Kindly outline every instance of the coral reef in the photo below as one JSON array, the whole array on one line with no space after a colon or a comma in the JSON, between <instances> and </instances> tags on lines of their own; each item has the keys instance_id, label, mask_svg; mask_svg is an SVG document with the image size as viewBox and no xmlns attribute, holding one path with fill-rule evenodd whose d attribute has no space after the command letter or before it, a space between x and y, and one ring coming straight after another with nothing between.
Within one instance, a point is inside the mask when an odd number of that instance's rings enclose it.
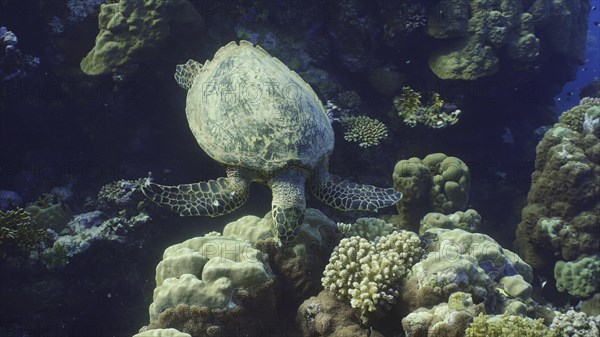
<instances>
[{"instance_id":1,"label":"coral reef","mask_svg":"<svg viewBox=\"0 0 600 337\"><path fill-rule=\"evenodd\" d=\"M558 260L573 261L586 254L596 254L600 248L600 154L600 142L598 136L589 132L580 133L569 128L566 124L558 123L545 133L536 150L535 171L532 175L532 181L527 200L527 205L523 208L521 220L517 227L515 246L526 261L543 274L550 276L554 265ZM577 118L566 118L572 120Z\"/></svg>"},{"instance_id":2,"label":"coral reef","mask_svg":"<svg viewBox=\"0 0 600 337\"><path fill-rule=\"evenodd\" d=\"M403 199L397 203L399 215L393 217L388 220L400 227L417 231L420 221L427 213L436 212L447 214L463 209L467 205L470 186L470 173L466 163L455 157L449 157L441 153L427 155L423 160L415 157L405 160L400 160L395 166L393 176L394 188L403 193Z\"/></svg>"},{"instance_id":3,"label":"coral reef","mask_svg":"<svg viewBox=\"0 0 600 337\"><path fill-rule=\"evenodd\" d=\"M26 54L24 55L17 46L19 41L17 37L14 33L3 26L0 26L0 82L25 78L31 75L40 65L40 58Z\"/></svg>"},{"instance_id":4,"label":"coral reef","mask_svg":"<svg viewBox=\"0 0 600 337\"><path fill-rule=\"evenodd\" d=\"M186 29L181 31L194 31L202 22L202 18L188 0L120 0L119 2L103 4L100 8L98 23L100 31L97 37L95 47L81 60L81 70L88 75L119 74L125 74L135 71L139 66L140 62L150 60L161 52L161 47L165 46L164 41L171 35L171 25L176 24L186 25Z\"/></svg>"},{"instance_id":5,"label":"coral reef","mask_svg":"<svg viewBox=\"0 0 600 337\"><path fill-rule=\"evenodd\" d=\"M134 335L133 337L192 337L190 334L181 332L176 329L170 328L166 328L168 329L158 329L146 330Z\"/></svg>"},{"instance_id":6,"label":"coral reef","mask_svg":"<svg viewBox=\"0 0 600 337\"><path fill-rule=\"evenodd\" d=\"M55 233L54 243L42 252L42 259L48 267L56 267L66 265L76 255L80 254L87 250L96 242L104 240L107 241L123 241L126 234L142 224L151 219L146 213L141 213L135 216L129 217L118 216L112 217L100 211L94 211L75 215L66 226L59 234Z\"/></svg>"},{"instance_id":7,"label":"coral reef","mask_svg":"<svg viewBox=\"0 0 600 337\"><path fill-rule=\"evenodd\" d=\"M309 337L357 337L368 336L370 331L363 327L360 321L347 301L338 298L330 291L324 290L316 296L314 296L306 300L298 309L296 321L302 332L302 336Z\"/></svg>"},{"instance_id":8,"label":"coral reef","mask_svg":"<svg viewBox=\"0 0 600 337\"><path fill-rule=\"evenodd\" d=\"M40 228L44 228L51 229L59 233L65 226L71 217L72 214L70 208L60 198L53 194L44 194L32 203L25 207L25 211L30 214L33 222Z\"/></svg>"},{"instance_id":9,"label":"coral reef","mask_svg":"<svg viewBox=\"0 0 600 337\"><path fill-rule=\"evenodd\" d=\"M552 322L549 329L553 330L555 336L584 337L600 337L600 315L594 316L589 316L581 312L576 312L573 310L569 310L564 313L557 313Z\"/></svg>"},{"instance_id":10,"label":"coral reef","mask_svg":"<svg viewBox=\"0 0 600 337\"><path fill-rule=\"evenodd\" d=\"M7 190L0 190L0 210L4 211L21 206L22 202L23 202L22 199L16 192Z\"/></svg>"},{"instance_id":11,"label":"coral reef","mask_svg":"<svg viewBox=\"0 0 600 337\"><path fill-rule=\"evenodd\" d=\"M426 8L419 2L399 2L377 1L380 7L381 15L384 24L383 29L383 39L385 43L391 46L401 45L404 38L408 35L416 32L427 26L427 19Z\"/></svg>"},{"instance_id":12,"label":"coral reef","mask_svg":"<svg viewBox=\"0 0 600 337\"><path fill-rule=\"evenodd\" d=\"M499 71L500 54L507 58L520 69L530 69L535 66L538 56L545 46L548 53L555 53L571 60L574 64L583 62L586 31L586 21L590 8L589 2L564 0L552 1L532 1L527 4L515 1L463 0L442 0L436 4L434 11L440 14L429 16L427 31L430 36L440 40L439 47L429 56L429 68L441 79L452 79L472 80L491 75Z\"/></svg>"},{"instance_id":13,"label":"coral reef","mask_svg":"<svg viewBox=\"0 0 600 337\"><path fill-rule=\"evenodd\" d=\"M584 298L592 295L600 290L600 253L596 255L581 257L575 261L568 261L570 262L560 261L556 262L554 269L554 275L556 280L556 284L558 291L567 291L570 295Z\"/></svg>"},{"instance_id":14,"label":"coral reef","mask_svg":"<svg viewBox=\"0 0 600 337\"><path fill-rule=\"evenodd\" d=\"M490 302L489 306L496 311L503 312L510 303L518 301L526 302L530 300L532 275L532 269L520 257L506 249L502 248L499 244L487 235L476 233L470 233L460 229L451 230L439 228L434 228L427 231L424 235L427 245L425 258L413 266L409 277L402 290L402 300L408 308L415 309L421 307L429 307L446 301L451 293L458 291L470 293L476 302L486 301ZM494 304L492 298L504 293L505 300Z\"/></svg>"},{"instance_id":15,"label":"coral reef","mask_svg":"<svg viewBox=\"0 0 600 337\"><path fill-rule=\"evenodd\" d=\"M469 209L464 212L458 211L449 215L445 215L441 213L436 213L434 212L426 214L420 222L419 235L423 235L428 230L432 228L439 228L452 229L456 228L471 232L476 232L478 229L481 222L481 217L474 209Z\"/></svg>"},{"instance_id":16,"label":"coral reef","mask_svg":"<svg viewBox=\"0 0 600 337\"><path fill-rule=\"evenodd\" d=\"M359 146L365 148L378 145L384 139L388 137L388 132L387 127L383 123L376 119L368 117L363 115L357 116L344 115L338 119L344 128L344 139L349 142L353 142L358 143Z\"/></svg>"},{"instance_id":17,"label":"coral reef","mask_svg":"<svg viewBox=\"0 0 600 337\"><path fill-rule=\"evenodd\" d=\"M369 55L374 47L372 40L372 33L375 29L375 22L370 18L364 16L367 4L357 0L348 0L350 1L336 2L332 3L330 10L336 14L335 20L327 20L327 29L333 49L342 67L349 72L355 73L366 70L370 64L370 59Z\"/></svg>"},{"instance_id":18,"label":"coral reef","mask_svg":"<svg viewBox=\"0 0 600 337\"><path fill-rule=\"evenodd\" d=\"M430 309L422 308L415 310L402 319L402 325L406 335L412 337L435 337L439 336L454 337L463 337L465 331L469 325L478 314L484 311L483 304L475 305L470 294L462 292L456 292L450 295L447 303L443 303L435 306Z\"/></svg>"},{"instance_id":19,"label":"coral reef","mask_svg":"<svg viewBox=\"0 0 600 337\"><path fill-rule=\"evenodd\" d=\"M376 218L369 217L367 218L360 218L356 220L354 224L342 223L338 223L337 227L344 237L349 238L353 236L359 236L368 240L369 241L375 241L384 236L391 234L396 229L393 225L383 220Z\"/></svg>"},{"instance_id":20,"label":"coral reef","mask_svg":"<svg viewBox=\"0 0 600 337\"><path fill-rule=\"evenodd\" d=\"M420 124L424 125L430 128L443 128L447 126L452 125L458 122L458 117L461 112L454 104L445 103L437 92L432 93L431 101L426 105L422 105L421 94L408 87L403 87L401 96L395 97L393 101L395 112L402 118L404 123L410 127L414 127Z\"/></svg>"},{"instance_id":21,"label":"coral reef","mask_svg":"<svg viewBox=\"0 0 600 337\"><path fill-rule=\"evenodd\" d=\"M583 98L580 102L580 104L562 113L559 120L562 123L566 124L568 128L579 133L583 133L586 125L586 120L596 120L596 126L598 123L598 118L600 118L600 98ZM587 127L587 131L593 131L590 133L594 133L593 126L591 124Z\"/></svg>"},{"instance_id":22,"label":"coral reef","mask_svg":"<svg viewBox=\"0 0 600 337\"><path fill-rule=\"evenodd\" d=\"M29 251L39 246L45 241L50 238L50 236L45 229L36 227L32 221L31 214L20 208L8 211L0 211L0 257L11 247L21 250Z\"/></svg>"},{"instance_id":23,"label":"coral reef","mask_svg":"<svg viewBox=\"0 0 600 337\"><path fill-rule=\"evenodd\" d=\"M252 247L249 242L232 238L223 237L218 233L211 233L201 237L193 238L167 248L164 253L163 259L156 268L156 287L154 291L153 302L150 306L150 323L147 329L166 328L174 328L194 336L218 335L235 331L241 327L250 328L259 328L263 324L277 317L274 276L267 262L267 255Z\"/></svg>"},{"instance_id":24,"label":"coral reef","mask_svg":"<svg viewBox=\"0 0 600 337\"><path fill-rule=\"evenodd\" d=\"M336 232L336 224L318 210L309 208L305 212L304 221L296 238L290 247L282 249L278 245L273 228L271 213L267 213L263 219L253 216L245 216L226 225L223 231L223 236L247 241L268 255L270 265L281 281L283 291L289 294L289 299L299 304L305 299L316 294L322 289L321 276L331 253L339 241L339 236Z\"/></svg>"},{"instance_id":25,"label":"coral reef","mask_svg":"<svg viewBox=\"0 0 600 337\"><path fill-rule=\"evenodd\" d=\"M381 237L378 241L372 242L358 236L342 239L339 245L333 251L329 263L326 267L322 281L324 288L333 292L336 296L350 300L351 307L358 309L363 322L368 321L369 314L382 309L389 309L395 302L398 295L400 281L407 276L410 269L422 256L421 242L416 234L406 231L400 231Z\"/></svg>"},{"instance_id":26,"label":"coral reef","mask_svg":"<svg viewBox=\"0 0 600 337\"><path fill-rule=\"evenodd\" d=\"M474 319L472 324L466 330L465 337L556 337L560 336L552 333L549 328L544 325L542 319L532 319L528 317L524 317L513 315L489 316L482 313Z\"/></svg>"},{"instance_id":27,"label":"coral reef","mask_svg":"<svg viewBox=\"0 0 600 337\"><path fill-rule=\"evenodd\" d=\"M278 318L278 312L276 308L276 299L273 292L274 286L274 281L270 280L263 284L249 289L238 289L232 295L229 306L225 308L212 308L195 305L180 304L173 308L168 308L158 315L157 321L150 323L146 329L173 328L195 337L212 336L225 336L229 335L238 336L261 335L261 331L273 331Z\"/></svg>"}]
</instances>

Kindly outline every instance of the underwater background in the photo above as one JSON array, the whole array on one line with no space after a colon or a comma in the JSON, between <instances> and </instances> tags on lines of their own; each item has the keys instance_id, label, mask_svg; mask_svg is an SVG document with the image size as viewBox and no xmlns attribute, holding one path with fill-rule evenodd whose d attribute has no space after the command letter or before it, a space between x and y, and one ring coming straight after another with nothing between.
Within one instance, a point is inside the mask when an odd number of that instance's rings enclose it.
<instances>
[{"instance_id":1,"label":"underwater background","mask_svg":"<svg viewBox=\"0 0 600 337\"><path fill-rule=\"evenodd\" d=\"M0 336L135 336L247 336L599 336L600 312L600 6L599 0L248 1L146 0L1 0L0 15ZM329 172L352 181L397 189L404 195L398 204L375 212L335 210L307 191L305 223L294 247L279 247L270 229L271 191L267 185L252 184L248 201L234 212L218 217L185 217L156 206L141 193L146 176L163 185L193 183L225 176L225 168L200 149L186 118L186 91L174 80L175 67L191 59L205 64L225 44L243 39L259 46L306 80L322 103L335 133L335 147L329 158ZM263 88L233 87L239 97L258 95ZM212 266L225 256L232 265ZM252 280L253 271L266 277Z\"/></svg>"}]
</instances>

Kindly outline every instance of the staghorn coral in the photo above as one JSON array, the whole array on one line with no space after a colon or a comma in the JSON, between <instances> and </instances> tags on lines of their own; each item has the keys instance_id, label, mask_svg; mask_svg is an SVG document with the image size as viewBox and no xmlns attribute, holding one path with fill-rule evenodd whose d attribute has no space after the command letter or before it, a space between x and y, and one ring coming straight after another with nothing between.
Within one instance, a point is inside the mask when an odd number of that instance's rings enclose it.
<instances>
[{"instance_id":1,"label":"staghorn coral","mask_svg":"<svg viewBox=\"0 0 600 337\"><path fill-rule=\"evenodd\" d=\"M418 123L431 128L443 128L449 125L452 125L458 122L458 117L461 111L452 104L446 104L442 99L438 92L433 93L430 100L427 105L423 105L421 94L408 87L403 87L401 96L395 97L393 101L395 112L403 119L404 123L410 127L415 127Z\"/></svg>"},{"instance_id":2,"label":"staghorn coral","mask_svg":"<svg viewBox=\"0 0 600 337\"><path fill-rule=\"evenodd\" d=\"M356 142L361 147L365 148L378 145L383 139L387 138L388 134L387 127L380 121L363 115L355 116L344 115L338 119L344 128L344 140L351 142Z\"/></svg>"},{"instance_id":3,"label":"staghorn coral","mask_svg":"<svg viewBox=\"0 0 600 337\"><path fill-rule=\"evenodd\" d=\"M358 309L363 322L368 321L368 315L380 309L389 309L396 299L401 279L406 277L410 269L422 256L421 242L416 234L406 231L399 231L382 237L376 242L370 242L363 238L356 236L342 240L332 253L329 263L326 267L322 281L324 288L333 292L340 298L349 299L352 307Z\"/></svg>"}]
</instances>

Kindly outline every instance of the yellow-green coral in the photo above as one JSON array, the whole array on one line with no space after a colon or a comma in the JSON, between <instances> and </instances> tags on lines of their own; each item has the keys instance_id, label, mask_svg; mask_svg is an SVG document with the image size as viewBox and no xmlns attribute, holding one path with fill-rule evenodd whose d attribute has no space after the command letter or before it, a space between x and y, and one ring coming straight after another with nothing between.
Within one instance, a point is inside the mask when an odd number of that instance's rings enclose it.
<instances>
[{"instance_id":1,"label":"yellow-green coral","mask_svg":"<svg viewBox=\"0 0 600 337\"><path fill-rule=\"evenodd\" d=\"M66 226L72 214L68 206L57 196L50 194L44 194L24 209L31 217L31 221L39 228L49 228L59 233Z\"/></svg>"},{"instance_id":2,"label":"yellow-green coral","mask_svg":"<svg viewBox=\"0 0 600 337\"><path fill-rule=\"evenodd\" d=\"M388 134L387 128L385 124L376 119L371 118L363 115L355 116L344 115L339 120L344 128L344 139L350 142L355 142L360 144L358 145L365 148L377 145L384 139L387 138Z\"/></svg>"},{"instance_id":3,"label":"yellow-green coral","mask_svg":"<svg viewBox=\"0 0 600 337\"><path fill-rule=\"evenodd\" d=\"M586 114L587 114L588 118L595 119L600 117L600 99L596 98L585 98L581 100L580 104L562 113L559 120L562 123L566 124L570 129L582 133Z\"/></svg>"},{"instance_id":4,"label":"yellow-green coral","mask_svg":"<svg viewBox=\"0 0 600 337\"><path fill-rule=\"evenodd\" d=\"M465 337L560 337L543 324L543 319L533 319L525 317L510 315L503 315L498 320L496 316L489 316L481 314L474 319L472 324L466 329Z\"/></svg>"},{"instance_id":5,"label":"yellow-green coral","mask_svg":"<svg viewBox=\"0 0 600 337\"><path fill-rule=\"evenodd\" d=\"M393 103L396 112L409 127L414 127L419 123L431 128L441 128L455 124L458 120L458 116L461 111L457 109L453 110L444 111L445 104L439 93L435 92L432 95L430 100L427 105L423 105L421 99L421 94L408 87L403 87L401 96L395 98Z\"/></svg>"},{"instance_id":6,"label":"yellow-green coral","mask_svg":"<svg viewBox=\"0 0 600 337\"><path fill-rule=\"evenodd\" d=\"M34 228L31 217L27 212L20 208L19 209L8 211L0 211L0 250L4 249L6 244L15 246L19 249L27 250L32 248L41 243L48 238L48 234L45 229Z\"/></svg>"},{"instance_id":7,"label":"yellow-green coral","mask_svg":"<svg viewBox=\"0 0 600 337\"><path fill-rule=\"evenodd\" d=\"M414 233L406 231L399 231L380 238L378 242L371 242L366 239L356 236L344 239L340 243L335 249L325 270L322 280L324 288L330 290L340 298L349 299L352 307L359 309L363 322L368 321L368 313L375 311L379 308L388 309L395 302L400 284L400 280L406 277L412 267L422 256L421 242L418 236Z\"/></svg>"}]
</instances>

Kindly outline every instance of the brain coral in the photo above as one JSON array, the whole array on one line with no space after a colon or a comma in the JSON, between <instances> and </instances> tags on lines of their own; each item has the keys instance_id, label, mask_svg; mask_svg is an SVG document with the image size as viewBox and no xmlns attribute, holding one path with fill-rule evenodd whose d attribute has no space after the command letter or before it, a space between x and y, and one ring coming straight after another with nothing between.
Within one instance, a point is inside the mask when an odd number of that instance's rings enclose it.
<instances>
[{"instance_id":1,"label":"brain coral","mask_svg":"<svg viewBox=\"0 0 600 337\"><path fill-rule=\"evenodd\" d=\"M150 306L150 323L156 322L160 313L169 308L173 308L180 304L222 309L232 305L231 301L234 290L243 289L265 284L272 279L272 274L264 254L254 248L248 242L217 236L208 235L194 238L167 248L163 255L163 259L156 268L156 287L154 291L153 302Z\"/></svg>"},{"instance_id":2,"label":"brain coral","mask_svg":"<svg viewBox=\"0 0 600 337\"><path fill-rule=\"evenodd\" d=\"M467 206L470 186L470 173L466 163L455 157L450 157L440 153L435 153L427 156L422 160L414 157L407 160L400 160L395 166L393 176L394 188L403 193L403 199L397 205L399 215L389 220L404 228L418 230L420 220L429 212L436 212L447 214L461 210Z\"/></svg>"}]
</instances>

